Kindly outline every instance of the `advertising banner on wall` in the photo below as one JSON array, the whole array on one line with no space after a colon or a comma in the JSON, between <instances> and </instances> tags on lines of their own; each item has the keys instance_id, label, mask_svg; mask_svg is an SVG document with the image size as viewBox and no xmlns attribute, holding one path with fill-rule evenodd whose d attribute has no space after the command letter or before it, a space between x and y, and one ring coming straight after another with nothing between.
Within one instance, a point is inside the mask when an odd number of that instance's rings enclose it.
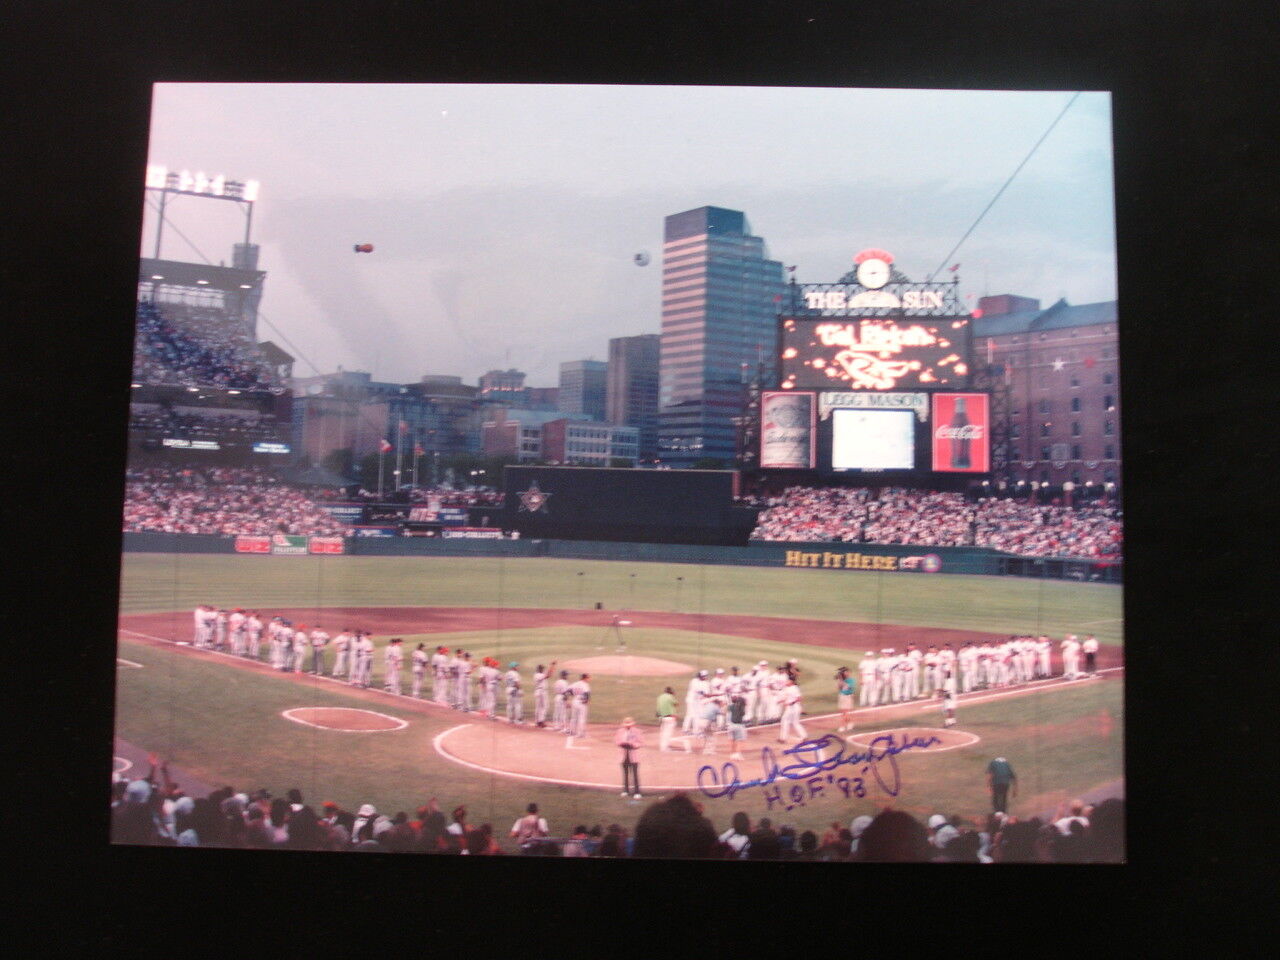
<instances>
[{"instance_id":1,"label":"advertising banner on wall","mask_svg":"<svg viewBox=\"0 0 1280 960\"><path fill-rule=\"evenodd\" d=\"M311 554L341 554L345 552L345 542L343 537L329 537L313 536L308 539L308 549Z\"/></svg>"},{"instance_id":2,"label":"advertising banner on wall","mask_svg":"<svg viewBox=\"0 0 1280 960\"><path fill-rule=\"evenodd\" d=\"M275 534L271 538L271 554L276 555L300 556L308 554L308 537L300 535Z\"/></svg>"},{"instance_id":3,"label":"advertising banner on wall","mask_svg":"<svg viewBox=\"0 0 1280 960\"><path fill-rule=\"evenodd\" d=\"M428 505L424 507L414 507L409 511L408 520L417 523L421 522L460 525L466 525L468 518L468 510L464 507L432 507Z\"/></svg>"},{"instance_id":4,"label":"advertising banner on wall","mask_svg":"<svg viewBox=\"0 0 1280 960\"><path fill-rule=\"evenodd\" d=\"M761 435L760 466L764 468L785 469L813 469L816 463L815 425L816 421L815 393L810 392L777 391L763 391L761 397Z\"/></svg>"},{"instance_id":5,"label":"advertising banner on wall","mask_svg":"<svg viewBox=\"0 0 1280 960\"><path fill-rule=\"evenodd\" d=\"M240 553L270 554L271 550L271 538L267 536L238 536L235 540L235 552Z\"/></svg>"},{"instance_id":6,"label":"advertising banner on wall","mask_svg":"<svg viewBox=\"0 0 1280 960\"><path fill-rule=\"evenodd\" d=\"M985 473L990 470L990 428L988 395L979 393L934 393L933 397L932 440L932 469L937 472Z\"/></svg>"},{"instance_id":7,"label":"advertising banner on wall","mask_svg":"<svg viewBox=\"0 0 1280 960\"><path fill-rule=\"evenodd\" d=\"M473 539L502 539L502 530L497 528L465 527L443 528L440 535L444 538Z\"/></svg>"},{"instance_id":8,"label":"advertising banner on wall","mask_svg":"<svg viewBox=\"0 0 1280 960\"><path fill-rule=\"evenodd\" d=\"M818 396L818 419L825 420L831 416L832 411L841 409L910 410L914 412L918 420L922 423L927 419L929 411L929 396L925 393L902 393L896 392L878 393L821 392Z\"/></svg>"},{"instance_id":9,"label":"advertising banner on wall","mask_svg":"<svg viewBox=\"0 0 1280 960\"><path fill-rule=\"evenodd\" d=\"M397 527L373 526L358 526L353 529L353 535L362 538L373 538L396 537L400 534Z\"/></svg>"},{"instance_id":10,"label":"advertising banner on wall","mask_svg":"<svg viewBox=\"0 0 1280 960\"><path fill-rule=\"evenodd\" d=\"M360 503L317 503L318 507L326 512L335 519L348 524L357 524L363 519L365 511L365 505Z\"/></svg>"}]
</instances>

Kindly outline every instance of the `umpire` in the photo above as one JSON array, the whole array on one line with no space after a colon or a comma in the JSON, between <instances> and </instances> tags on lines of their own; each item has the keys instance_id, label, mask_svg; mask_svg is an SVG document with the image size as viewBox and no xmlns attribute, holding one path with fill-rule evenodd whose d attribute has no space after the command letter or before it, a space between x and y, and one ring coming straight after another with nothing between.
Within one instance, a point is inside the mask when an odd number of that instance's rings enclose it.
<instances>
[{"instance_id":1,"label":"umpire","mask_svg":"<svg viewBox=\"0 0 1280 960\"><path fill-rule=\"evenodd\" d=\"M1012 796L1016 798L1017 792L1017 778L1009 762L1003 757L997 757L988 764L987 771L987 780L991 793L994 812L1007 813L1007 804L1012 786Z\"/></svg>"}]
</instances>

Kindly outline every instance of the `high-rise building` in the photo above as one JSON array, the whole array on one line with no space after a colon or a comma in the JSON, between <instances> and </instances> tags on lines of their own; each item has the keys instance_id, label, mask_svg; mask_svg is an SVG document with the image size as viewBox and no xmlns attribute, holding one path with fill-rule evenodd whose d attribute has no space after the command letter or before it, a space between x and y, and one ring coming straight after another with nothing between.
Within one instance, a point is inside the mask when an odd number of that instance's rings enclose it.
<instances>
[{"instance_id":1,"label":"high-rise building","mask_svg":"<svg viewBox=\"0 0 1280 960\"><path fill-rule=\"evenodd\" d=\"M592 420L604 421L606 411L606 386L607 362L591 360L581 360L561 363L558 402L559 410L564 413L587 414Z\"/></svg>"},{"instance_id":2,"label":"high-rise building","mask_svg":"<svg viewBox=\"0 0 1280 960\"><path fill-rule=\"evenodd\" d=\"M527 396L527 390L525 386L525 373L512 368L507 370L489 370L479 378L479 391L482 402L516 406L523 404Z\"/></svg>"},{"instance_id":3,"label":"high-rise building","mask_svg":"<svg viewBox=\"0 0 1280 960\"><path fill-rule=\"evenodd\" d=\"M657 424L659 369L659 334L647 334L638 336L615 338L609 341L606 405L606 419L611 423L636 427L638 431L638 455L641 460L651 460L657 456Z\"/></svg>"},{"instance_id":4,"label":"high-rise building","mask_svg":"<svg viewBox=\"0 0 1280 960\"><path fill-rule=\"evenodd\" d=\"M683 467L709 457L731 465L737 453L737 418L745 414L745 381L761 364L770 365L775 351L777 314L785 288L782 263L769 259L763 238L751 235L749 223L742 212L707 206L666 217L663 254L663 314L661 326L658 454L664 465Z\"/></svg>"}]
</instances>

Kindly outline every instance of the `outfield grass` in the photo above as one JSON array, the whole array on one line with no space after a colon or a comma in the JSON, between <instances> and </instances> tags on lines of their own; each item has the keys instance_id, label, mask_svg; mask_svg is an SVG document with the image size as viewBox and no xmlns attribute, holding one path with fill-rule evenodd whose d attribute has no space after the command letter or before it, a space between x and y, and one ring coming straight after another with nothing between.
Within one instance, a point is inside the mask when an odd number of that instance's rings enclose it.
<instances>
[{"instance_id":1,"label":"outfield grass","mask_svg":"<svg viewBox=\"0 0 1280 960\"><path fill-rule=\"evenodd\" d=\"M269 609L311 606L447 606L589 608L599 601L609 610L627 609L738 614L945 627L997 632L1094 633L1103 644L1121 644L1121 588L1115 585L1021 578L605 561L581 561L544 558L345 557L239 557L223 555L126 554L122 560L122 613L168 610L189 611L198 603Z\"/></svg>"}]
</instances>

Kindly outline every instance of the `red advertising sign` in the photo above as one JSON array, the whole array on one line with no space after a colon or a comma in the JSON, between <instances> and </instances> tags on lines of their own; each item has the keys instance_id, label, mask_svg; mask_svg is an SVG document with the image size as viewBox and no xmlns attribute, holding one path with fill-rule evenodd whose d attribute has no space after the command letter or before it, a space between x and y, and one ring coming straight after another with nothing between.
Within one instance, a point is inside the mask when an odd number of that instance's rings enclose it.
<instances>
[{"instance_id":1,"label":"red advertising sign","mask_svg":"<svg viewBox=\"0 0 1280 960\"><path fill-rule=\"evenodd\" d=\"M344 554L344 539L340 537L329 537L311 536L308 542L309 552L313 554Z\"/></svg>"},{"instance_id":2,"label":"red advertising sign","mask_svg":"<svg viewBox=\"0 0 1280 960\"><path fill-rule=\"evenodd\" d=\"M271 550L271 538L267 536L238 536L235 541L235 551L241 553L252 553L269 554Z\"/></svg>"},{"instance_id":3,"label":"red advertising sign","mask_svg":"<svg viewBox=\"0 0 1280 960\"><path fill-rule=\"evenodd\" d=\"M990 424L988 395L979 393L933 393L932 398L932 469L937 472L984 473L990 471Z\"/></svg>"}]
</instances>

